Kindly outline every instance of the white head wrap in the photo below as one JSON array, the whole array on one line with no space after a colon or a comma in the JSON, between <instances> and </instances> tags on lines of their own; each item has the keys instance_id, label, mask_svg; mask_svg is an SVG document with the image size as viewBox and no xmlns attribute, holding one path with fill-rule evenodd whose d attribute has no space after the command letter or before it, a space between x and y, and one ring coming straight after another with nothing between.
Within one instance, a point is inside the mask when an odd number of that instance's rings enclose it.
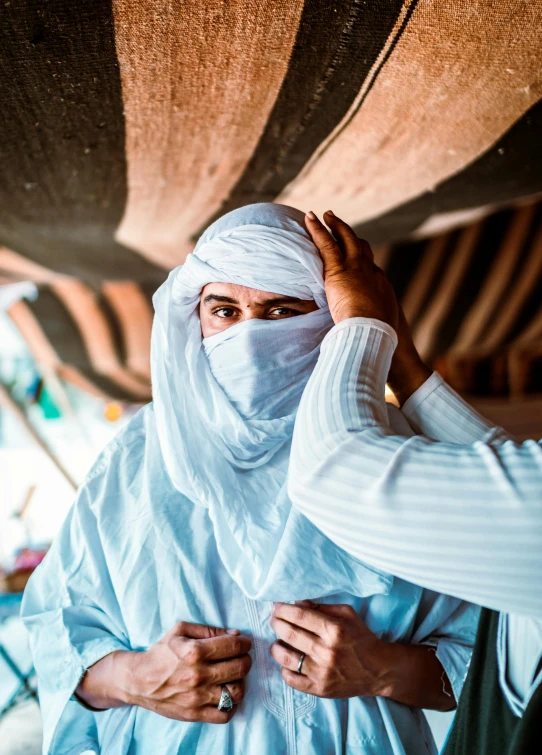
<instances>
[{"instance_id":1,"label":"white head wrap","mask_svg":"<svg viewBox=\"0 0 542 755\"><path fill-rule=\"evenodd\" d=\"M325 565L327 579L315 569L307 547L318 564L315 543L330 543L303 518L292 510L285 486L290 445L296 412L304 388L317 361L321 340L333 325L325 298L321 258L305 229L302 212L275 204L256 204L229 213L207 229L184 265L174 269L154 297L155 314L151 356L154 408L162 456L175 488L195 503L208 507L222 562L248 596L287 600L320 596L328 583L330 593L344 587L345 577L357 584L357 595L375 591L375 579L382 590L382 578L361 565L347 565L351 560L335 548L334 552L340 578ZM317 302L318 311L278 321L248 320L206 339L202 339L198 308L202 288L210 282L225 282Z\"/></svg>"}]
</instances>

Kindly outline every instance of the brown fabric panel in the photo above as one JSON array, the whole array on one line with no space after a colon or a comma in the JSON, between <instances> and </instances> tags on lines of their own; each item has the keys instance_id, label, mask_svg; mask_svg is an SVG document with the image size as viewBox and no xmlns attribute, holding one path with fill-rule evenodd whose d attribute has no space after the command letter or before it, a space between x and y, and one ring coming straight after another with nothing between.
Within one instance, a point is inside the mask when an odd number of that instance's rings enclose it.
<instances>
[{"instance_id":1,"label":"brown fabric panel","mask_svg":"<svg viewBox=\"0 0 542 755\"><path fill-rule=\"evenodd\" d=\"M412 235L412 239L433 237L476 222L497 211L498 208L492 205L485 205L481 207L472 208L444 213L437 213L430 216L420 225Z\"/></svg>"},{"instance_id":2,"label":"brown fabric panel","mask_svg":"<svg viewBox=\"0 0 542 755\"><path fill-rule=\"evenodd\" d=\"M508 352L508 376L510 397L522 397L529 393L530 384L535 367L539 364L542 357L542 342L528 347L521 347L511 348Z\"/></svg>"},{"instance_id":3,"label":"brown fabric panel","mask_svg":"<svg viewBox=\"0 0 542 755\"><path fill-rule=\"evenodd\" d=\"M95 294L80 281L57 281L51 286L51 290L62 303L70 314L79 331L90 361L95 372L105 377L131 395L135 399L144 400L150 397L150 386L130 373L120 362L117 355L113 339L106 320L98 304Z\"/></svg>"},{"instance_id":4,"label":"brown fabric panel","mask_svg":"<svg viewBox=\"0 0 542 755\"><path fill-rule=\"evenodd\" d=\"M490 0L472 0L467 7L452 0L425 0L417 5L391 56L356 114L347 116L348 126L334 135L302 173L282 192L277 201L322 212L330 206L350 223L358 223L385 212L430 189L476 160L538 100L541 94L539 66L542 17L536 4L521 0L495 3Z\"/></svg>"},{"instance_id":5,"label":"brown fabric panel","mask_svg":"<svg viewBox=\"0 0 542 755\"><path fill-rule=\"evenodd\" d=\"M49 368L56 369L61 364L61 360L50 341L45 334L39 322L25 301L21 300L12 305L8 310L8 314L27 344L34 358L38 364L42 364Z\"/></svg>"},{"instance_id":6,"label":"brown fabric panel","mask_svg":"<svg viewBox=\"0 0 542 755\"><path fill-rule=\"evenodd\" d=\"M11 250L4 247L0 247L0 273L3 273L14 279L23 280L28 280L38 284L49 283L57 278L61 275L38 264Z\"/></svg>"},{"instance_id":7,"label":"brown fabric panel","mask_svg":"<svg viewBox=\"0 0 542 755\"><path fill-rule=\"evenodd\" d=\"M0 125L0 243L49 268L90 281L127 277L159 283L164 279L163 271L132 251L116 243L112 238L124 211L126 196L126 171L122 90L116 54L111 0L4 0L1 5L0 42L0 90L2 94Z\"/></svg>"},{"instance_id":8,"label":"brown fabric panel","mask_svg":"<svg viewBox=\"0 0 542 755\"><path fill-rule=\"evenodd\" d=\"M413 323L420 313L420 309L422 305L427 299L430 288L434 283L434 278L437 270L441 263L442 259L447 247L447 236L440 236L429 241L422 260L402 300L402 306L408 322Z\"/></svg>"},{"instance_id":9,"label":"brown fabric panel","mask_svg":"<svg viewBox=\"0 0 542 755\"><path fill-rule=\"evenodd\" d=\"M542 438L542 395L523 400L481 399L477 397L467 397L470 403L485 416L497 425L505 428L521 441L534 438Z\"/></svg>"},{"instance_id":10,"label":"brown fabric panel","mask_svg":"<svg viewBox=\"0 0 542 755\"><path fill-rule=\"evenodd\" d=\"M532 246L529 257L522 266L520 275L512 289L503 301L498 311L498 316L491 322L491 327L487 329L487 335L480 344L480 350L488 352L495 350L505 341L525 301L536 286L540 287L542 276L542 227L538 232L536 239Z\"/></svg>"},{"instance_id":11,"label":"brown fabric panel","mask_svg":"<svg viewBox=\"0 0 542 755\"><path fill-rule=\"evenodd\" d=\"M9 316L24 339L41 371L47 374L53 374L71 383L87 393L103 399L112 398L108 394L89 380L75 366L63 364L59 356L43 330L38 320L26 302L21 300L12 305L8 311Z\"/></svg>"},{"instance_id":12,"label":"brown fabric panel","mask_svg":"<svg viewBox=\"0 0 542 755\"><path fill-rule=\"evenodd\" d=\"M128 281L123 282L105 282L102 286L101 290L117 317L121 327L126 356L126 366L136 376L148 382L150 381L150 344L153 315L150 304L136 283Z\"/></svg>"},{"instance_id":13,"label":"brown fabric panel","mask_svg":"<svg viewBox=\"0 0 542 755\"><path fill-rule=\"evenodd\" d=\"M481 337L498 302L504 298L532 221L535 213L535 207L529 206L517 211L499 249L495 251L495 259L475 304L466 315L456 337L453 347L453 351L463 351L473 347Z\"/></svg>"},{"instance_id":14,"label":"brown fabric panel","mask_svg":"<svg viewBox=\"0 0 542 755\"><path fill-rule=\"evenodd\" d=\"M413 335L418 349L423 358L429 356L440 325L444 320L451 305L457 295L462 278L475 251L476 245L481 229L481 224L477 224L464 229L461 233L454 255L452 264L448 265L444 275L437 288L427 310L418 322Z\"/></svg>"},{"instance_id":15,"label":"brown fabric panel","mask_svg":"<svg viewBox=\"0 0 542 755\"><path fill-rule=\"evenodd\" d=\"M538 342L542 343L542 308L541 308L538 314L531 321L521 334L515 339L514 344L520 345L533 343L534 342ZM540 306L542 307L542 301Z\"/></svg>"},{"instance_id":16,"label":"brown fabric panel","mask_svg":"<svg viewBox=\"0 0 542 755\"><path fill-rule=\"evenodd\" d=\"M132 0L113 0L117 54L120 65L126 127L126 151L128 167L128 202L117 235L118 240L138 250L149 259L168 269L180 264L191 249L188 239L214 214L240 177L262 134L286 73L303 8L303 0L281 0L271 3L260 0L213 0L203 3L198 0L157 0L151 3Z\"/></svg>"},{"instance_id":17,"label":"brown fabric panel","mask_svg":"<svg viewBox=\"0 0 542 755\"><path fill-rule=\"evenodd\" d=\"M248 203L272 201L305 165L314 152L342 121L374 67L389 39L398 17L404 7L404 0L389 0L369 3L364 0L344 0L339 3L326 0L305 0L303 11L287 74L258 145L241 177L219 210L219 216ZM209 217L207 223L211 223L217 217Z\"/></svg>"}]
</instances>

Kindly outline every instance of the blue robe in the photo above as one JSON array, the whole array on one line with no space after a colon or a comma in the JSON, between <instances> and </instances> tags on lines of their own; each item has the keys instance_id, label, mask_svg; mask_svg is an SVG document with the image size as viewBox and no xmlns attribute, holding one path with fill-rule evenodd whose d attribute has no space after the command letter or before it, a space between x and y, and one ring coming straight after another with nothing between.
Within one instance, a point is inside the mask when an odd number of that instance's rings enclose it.
<instances>
[{"instance_id":1,"label":"blue robe","mask_svg":"<svg viewBox=\"0 0 542 755\"><path fill-rule=\"evenodd\" d=\"M362 755L424 755L437 753L424 713L384 698L319 699L293 690L283 682L279 667L269 654L269 646L276 638L269 623L273 600L283 600L293 579L305 587L305 598L318 598L323 602L352 604L373 632L390 641L433 644L458 698L466 674L478 618L478 609L455 598L443 596L369 569L337 548L294 509L285 529L265 599L247 598L225 567L219 552L227 547L206 509L185 498L172 485L161 456L152 404L142 409L97 459L47 557L31 578L24 597L23 612L38 675L44 727L44 754L73 755L88 752L115 755L193 754L204 755L297 755L343 753ZM143 650L154 644L179 620L239 629L253 638L253 666L247 678L247 694L231 722L225 726L174 721L137 707L125 707L94 713L81 706L72 695L86 669L107 654L117 649Z\"/></svg>"}]
</instances>

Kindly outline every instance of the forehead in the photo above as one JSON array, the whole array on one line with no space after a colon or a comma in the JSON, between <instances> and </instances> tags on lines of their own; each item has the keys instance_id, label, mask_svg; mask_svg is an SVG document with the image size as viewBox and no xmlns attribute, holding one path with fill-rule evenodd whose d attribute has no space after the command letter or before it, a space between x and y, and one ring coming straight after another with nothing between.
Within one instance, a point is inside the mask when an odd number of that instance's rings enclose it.
<instances>
[{"instance_id":1,"label":"forehead","mask_svg":"<svg viewBox=\"0 0 542 755\"><path fill-rule=\"evenodd\" d=\"M277 297L282 295L280 293L268 291L263 291L256 289L235 284L218 282L214 283L209 283L202 289L201 294L202 299L206 296L213 294L219 296L226 296L239 302L253 302L264 301L272 297Z\"/></svg>"}]
</instances>

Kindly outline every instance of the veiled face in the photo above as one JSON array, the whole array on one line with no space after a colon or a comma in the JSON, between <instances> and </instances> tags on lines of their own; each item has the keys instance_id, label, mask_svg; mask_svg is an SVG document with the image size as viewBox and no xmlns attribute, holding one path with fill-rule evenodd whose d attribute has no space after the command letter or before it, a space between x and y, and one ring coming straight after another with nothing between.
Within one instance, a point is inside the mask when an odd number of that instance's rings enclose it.
<instances>
[{"instance_id":1,"label":"veiled face","mask_svg":"<svg viewBox=\"0 0 542 755\"><path fill-rule=\"evenodd\" d=\"M315 311L318 307L314 300L304 300L264 291L234 284L222 283L209 283L202 290L200 300L199 313L203 338L207 338L236 324L251 319L262 319L273 320L289 318Z\"/></svg>"}]
</instances>

